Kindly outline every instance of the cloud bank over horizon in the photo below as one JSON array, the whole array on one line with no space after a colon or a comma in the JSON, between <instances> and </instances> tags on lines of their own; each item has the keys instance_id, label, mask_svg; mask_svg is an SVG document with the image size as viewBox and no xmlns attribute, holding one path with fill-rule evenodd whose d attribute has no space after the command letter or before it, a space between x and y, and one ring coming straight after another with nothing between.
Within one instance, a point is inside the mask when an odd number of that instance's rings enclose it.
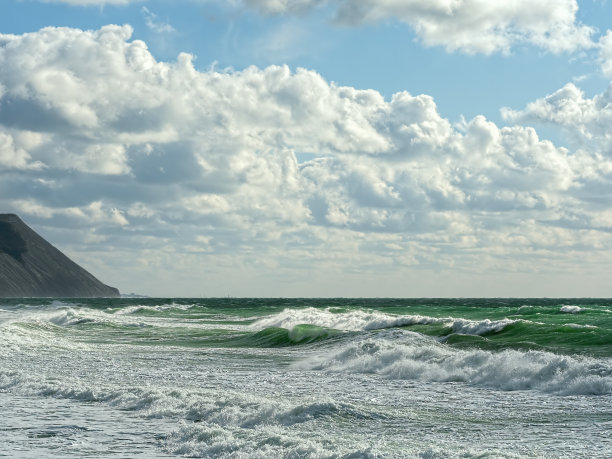
<instances>
[{"instance_id":1,"label":"cloud bank over horizon","mask_svg":"<svg viewBox=\"0 0 612 459\"><path fill-rule=\"evenodd\" d=\"M176 289L184 289L203 278L226 279L221 288L232 288L226 273L238 271L299 284L306 291L309 279L341 272L356 276L402 277L413 270L458 270L477 274L555 271L568 274L577 259L596 264L608 261L612 248L611 178L610 92L588 98L572 83L520 110L504 110L509 126L499 126L481 115L455 125L440 115L432 96L399 92L386 100L378 91L335 85L314 71L283 66L250 67L240 71L197 71L189 54L180 54L175 62L156 61L142 40L131 40L132 27L111 25L94 31L52 27L20 35L0 35L0 205L43 227L90 265L110 273L153 269L137 281L151 292L172 272L184 274ZM550 123L568 131L574 141L570 151L540 137L530 123ZM72 227L69 237L61 229Z\"/></svg>"}]
</instances>

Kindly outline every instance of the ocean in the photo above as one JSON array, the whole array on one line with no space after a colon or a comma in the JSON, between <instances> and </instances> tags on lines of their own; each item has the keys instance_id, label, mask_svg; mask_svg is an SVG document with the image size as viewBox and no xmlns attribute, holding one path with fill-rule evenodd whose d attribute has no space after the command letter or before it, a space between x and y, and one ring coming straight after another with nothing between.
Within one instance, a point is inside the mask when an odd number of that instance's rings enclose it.
<instances>
[{"instance_id":1,"label":"ocean","mask_svg":"<svg viewBox=\"0 0 612 459\"><path fill-rule=\"evenodd\" d=\"M40 299L0 300L0 457L160 457L283 458L612 457L612 299L156 299Z\"/></svg>"}]
</instances>

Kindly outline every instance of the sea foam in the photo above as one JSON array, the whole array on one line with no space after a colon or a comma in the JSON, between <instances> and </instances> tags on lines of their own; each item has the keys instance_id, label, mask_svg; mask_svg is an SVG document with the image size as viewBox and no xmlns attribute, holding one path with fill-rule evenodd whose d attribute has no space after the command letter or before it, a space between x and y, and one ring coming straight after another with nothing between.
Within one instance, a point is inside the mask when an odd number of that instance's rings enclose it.
<instances>
[{"instance_id":1,"label":"sea foam","mask_svg":"<svg viewBox=\"0 0 612 459\"><path fill-rule=\"evenodd\" d=\"M301 368L337 372L374 374L386 379L416 380L426 382L459 382L509 391L518 390L535 390L562 395L600 395L612 393L612 366L610 361L557 355L549 352L509 350L497 352L457 349L418 334L405 332L400 337L398 329L393 336L377 336L358 339L334 353L310 357L297 364Z\"/></svg>"},{"instance_id":2,"label":"sea foam","mask_svg":"<svg viewBox=\"0 0 612 459\"><path fill-rule=\"evenodd\" d=\"M578 306L572 305L565 305L560 308L560 312L564 313L575 314L576 314L582 311L582 308Z\"/></svg>"},{"instance_id":3,"label":"sea foam","mask_svg":"<svg viewBox=\"0 0 612 459\"><path fill-rule=\"evenodd\" d=\"M0 390L27 396L44 396L90 403L97 402L143 418L156 419L168 418L177 420L175 429L163 442L163 449L173 454L202 457L236 457L231 454L238 451L251 457L332 457L337 447L321 442L305 439L301 435L301 429L313 423L326 422L333 418L342 419L346 421L366 419L371 415L353 403L304 396L296 399L282 399L250 393L226 391L222 394L214 390L190 390L149 387L141 388L130 386L114 388L103 384L97 387L90 385L79 379L64 381L33 378L19 373L0 370ZM367 452L369 445L364 441L362 446L358 441L347 441L343 450L348 458L352 453L356 457L377 457Z\"/></svg>"},{"instance_id":4,"label":"sea foam","mask_svg":"<svg viewBox=\"0 0 612 459\"><path fill-rule=\"evenodd\" d=\"M395 315L376 311L356 310L337 313L329 309L305 308L303 309L287 309L277 314L260 319L251 324L250 328L256 330L273 327L285 328L290 330L298 325L307 324L344 331L367 331L416 325L439 324L449 328L454 333L462 334L481 335L500 332L506 327L519 321L506 319L492 321L488 319L477 321L458 318L440 318L418 315Z\"/></svg>"}]
</instances>

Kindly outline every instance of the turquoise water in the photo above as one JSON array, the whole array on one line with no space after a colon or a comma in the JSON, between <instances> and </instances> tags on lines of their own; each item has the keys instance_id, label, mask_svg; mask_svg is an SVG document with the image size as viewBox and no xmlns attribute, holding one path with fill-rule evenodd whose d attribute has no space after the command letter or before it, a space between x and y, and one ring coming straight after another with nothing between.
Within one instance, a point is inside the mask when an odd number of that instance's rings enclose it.
<instances>
[{"instance_id":1,"label":"turquoise water","mask_svg":"<svg viewBox=\"0 0 612 459\"><path fill-rule=\"evenodd\" d=\"M0 300L0 413L0 452L11 457L132 457L504 457L612 457L612 300L576 299L124 299L74 300Z\"/></svg>"}]
</instances>

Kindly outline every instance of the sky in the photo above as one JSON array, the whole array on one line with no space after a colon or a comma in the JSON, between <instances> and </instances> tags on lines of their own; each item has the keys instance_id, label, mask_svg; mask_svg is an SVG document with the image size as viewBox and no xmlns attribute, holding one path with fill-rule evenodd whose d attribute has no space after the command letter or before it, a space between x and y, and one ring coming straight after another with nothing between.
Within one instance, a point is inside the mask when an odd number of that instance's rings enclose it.
<instances>
[{"instance_id":1,"label":"sky","mask_svg":"<svg viewBox=\"0 0 612 459\"><path fill-rule=\"evenodd\" d=\"M106 283L127 292L156 296L373 297L604 297L612 296L612 30L612 3L601 0L245 0L1 0L0 5L0 212L16 213L45 238Z\"/></svg>"}]
</instances>

